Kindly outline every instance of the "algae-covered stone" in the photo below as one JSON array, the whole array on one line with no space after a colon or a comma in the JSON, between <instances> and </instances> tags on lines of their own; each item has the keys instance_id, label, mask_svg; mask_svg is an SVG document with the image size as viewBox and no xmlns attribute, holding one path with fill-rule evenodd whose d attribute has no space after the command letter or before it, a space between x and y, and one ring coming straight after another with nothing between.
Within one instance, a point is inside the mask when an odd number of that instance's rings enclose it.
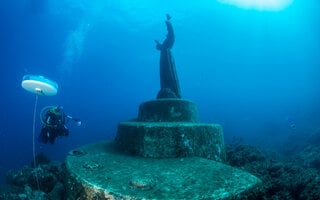
<instances>
[{"instance_id":1,"label":"algae-covered stone","mask_svg":"<svg viewBox=\"0 0 320 200\"><path fill-rule=\"evenodd\" d=\"M198 112L196 106L193 102L187 100L181 99L157 99L159 100L148 101L141 104L139 108L139 112L137 121L146 122L198 122Z\"/></svg>"},{"instance_id":2,"label":"algae-covered stone","mask_svg":"<svg viewBox=\"0 0 320 200\"><path fill-rule=\"evenodd\" d=\"M193 156L198 156L218 161L225 161L225 149L222 129L221 125L213 124L178 122L136 122L132 121L130 122L122 122L119 124L117 136L115 140L118 149L124 152L145 157L158 158L188 157Z\"/></svg>"},{"instance_id":3,"label":"algae-covered stone","mask_svg":"<svg viewBox=\"0 0 320 200\"><path fill-rule=\"evenodd\" d=\"M70 154L66 160L66 166L69 173L68 189L67 194L69 199L242 199L257 191L261 180L248 173L221 163L198 157L191 157L175 159L170 158L158 159L130 156L116 152L111 143L99 143L85 146L77 150L87 152L87 154L78 155ZM100 166L99 168L89 169L85 167L84 163L95 163Z\"/></svg>"}]
</instances>

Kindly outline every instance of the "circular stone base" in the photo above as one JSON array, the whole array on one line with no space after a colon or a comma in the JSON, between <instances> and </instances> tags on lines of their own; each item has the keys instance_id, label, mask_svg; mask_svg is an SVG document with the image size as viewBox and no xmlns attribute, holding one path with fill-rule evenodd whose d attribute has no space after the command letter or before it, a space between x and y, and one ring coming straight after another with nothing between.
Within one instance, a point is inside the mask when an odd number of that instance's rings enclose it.
<instances>
[{"instance_id":1,"label":"circular stone base","mask_svg":"<svg viewBox=\"0 0 320 200\"><path fill-rule=\"evenodd\" d=\"M102 200L111 199L170 199L246 199L247 195L258 191L260 180L254 176L248 173L221 163L199 157L172 159L156 159L137 157L133 157L118 153L114 149L112 143L105 142L85 146L70 152L66 160L66 166L68 174L67 199L77 199L81 200L90 199L98 199Z\"/></svg>"},{"instance_id":2,"label":"circular stone base","mask_svg":"<svg viewBox=\"0 0 320 200\"><path fill-rule=\"evenodd\" d=\"M139 108L138 121L151 122L198 122L198 112L196 106L193 102L181 99L157 99L159 100L148 101L141 104Z\"/></svg>"},{"instance_id":3,"label":"circular stone base","mask_svg":"<svg viewBox=\"0 0 320 200\"><path fill-rule=\"evenodd\" d=\"M188 157L197 156L218 161L226 161L226 155L222 127L218 124L199 123L181 122L142 122L128 121L119 123L117 134L115 141L116 147L121 151L136 156L140 156L154 158L165 158Z\"/></svg>"}]
</instances>

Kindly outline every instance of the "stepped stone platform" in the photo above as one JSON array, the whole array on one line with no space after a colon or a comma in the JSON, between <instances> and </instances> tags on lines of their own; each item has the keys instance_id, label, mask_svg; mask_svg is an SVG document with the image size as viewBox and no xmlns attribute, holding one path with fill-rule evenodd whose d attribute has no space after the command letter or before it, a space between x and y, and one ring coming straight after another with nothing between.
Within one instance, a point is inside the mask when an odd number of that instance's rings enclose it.
<instances>
[{"instance_id":1,"label":"stepped stone platform","mask_svg":"<svg viewBox=\"0 0 320 200\"><path fill-rule=\"evenodd\" d=\"M198 156L217 161L225 161L226 157L225 152L224 140L221 126L217 124L211 124L187 122L144 122L128 121L119 123L117 136L115 140L118 149L129 154L153 158L163 158L186 157Z\"/></svg>"},{"instance_id":2,"label":"stepped stone platform","mask_svg":"<svg viewBox=\"0 0 320 200\"><path fill-rule=\"evenodd\" d=\"M132 120L119 123L117 135L115 141L117 149L123 152L136 156L140 156L154 158L161 158L188 157L197 156L218 161L225 161L226 157L224 139L221 125L216 124L198 123L198 112L196 106L193 102L183 99L158 99L145 102L140 105L137 119Z\"/></svg>"},{"instance_id":3,"label":"stepped stone platform","mask_svg":"<svg viewBox=\"0 0 320 200\"><path fill-rule=\"evenodd\" d=\"M258 191L259 186L261 182L258 178L246 172L231 167L222 163L211 160L198 157L172 158L165 158L159 159L130 156L116 151L114 147L114 143L103 142L84 146L70 152L66 159L66 166L68 173L68 177L67 198L83 200L88 199L135 199L212 199L216 200L221 199L241 199L246 198Z\"/></svg>"},{"instance_id":4,"label":"stepped stone platform","mask_svg":"<svg viewBox=\"0 0 320 200\"><path fill-rule=\"evenodd\" d=\"M147 199L210 199L214 200L245 199L254 199L254 194L259 192L261 180L248 173L224 164L226 157L222 127L217 124L199 123L197 108L193 102L181 99L158 99L140 104L138 118L119 123L117 134L113 142L106 142L88 145L72 151L67 155L66 164L68 178L67 199L97 199L101 200L108 199L126 199L130 200Z\"/></svg>"},{"instance_id":5,"label":"stepped stone platform","mask_svg":"<svg viewBox=\"0 0 320 200\"><path fill-rule=\"evenodd\" d=\"M159 99L155 100L149 101L142 103L139 107L139 111L137 121L150 122L198 122L198 113L196 105L192 102L184 99Z\"/></svg>"}]
</instances>

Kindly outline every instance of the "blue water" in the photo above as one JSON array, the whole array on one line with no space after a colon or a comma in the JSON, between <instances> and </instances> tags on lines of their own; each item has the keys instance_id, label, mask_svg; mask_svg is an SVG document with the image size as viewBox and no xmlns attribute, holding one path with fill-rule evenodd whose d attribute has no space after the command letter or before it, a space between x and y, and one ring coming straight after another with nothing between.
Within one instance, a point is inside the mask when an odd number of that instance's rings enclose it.
<instances>
[{"instance_id":1,"label":"blue water","mask_svg":"<svg viewBox=\"0 0 320 200\"><path fill-rule=\"evenodd\" d=\"M32 159L32 129L35 95L24 90L20 85L24 74L40 74L58 82L59 88L58 95L51 97L40 96L38 100L36 123L36 136L41 128L39 113L44 106L53 105L62 105L66 113L82 119L83 124L80 128L69 122L70 136L57 139L54 145L36 143L36 151L46 153L51 159L63 161L68 151L82 145L103 140L112 140L116 133L118 122L136 117L139 103L155 98L159 88L159 52L155 50L154 39L164 40L166 33L165 14L170 12L176 35L176 42L173 49L183 97L196 103L199 110L201 121L223 124L226 143L232 142L232 138L238 138L245 142L268 148L279 149L291 134L307 134L319 128L320 120L319 88L320 58L320 4L318 0L296 0L287 8L278 12L246 10L230 5L222 4L215 0L181 1L159 0L148 1L112 0L85 1L51 0L5 0L0 2L0 69L1 73L0 152L0 179L10 169L15 169L30 163Z\"/></svg>"}]
</instances>

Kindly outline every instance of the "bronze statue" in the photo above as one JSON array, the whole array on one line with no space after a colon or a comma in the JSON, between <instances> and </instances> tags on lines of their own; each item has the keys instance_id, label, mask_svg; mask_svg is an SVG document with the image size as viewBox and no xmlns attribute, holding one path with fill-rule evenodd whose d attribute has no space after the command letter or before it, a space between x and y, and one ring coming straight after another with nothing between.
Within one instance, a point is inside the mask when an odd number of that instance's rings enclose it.
<instances>
[{"instance_id":1,"label":"bronze statue","mask_svg":"<svg viewBox=\"0 0 320 200\"><path fill-rule=\"evenodd\" d=\"M161 88L157 96L158 99L163 98L181 98L181 93L177 74L174 59L172 54L171 49L173 46L175 40L173 28L171 22L170 23L171 16L167 14L166 16L167 20L165 21L167 28L168 33L165 40L164 40L162 44L157 40L155 40L157 49L160 50L160 82Z\"/></svg>"}]
</instances>

